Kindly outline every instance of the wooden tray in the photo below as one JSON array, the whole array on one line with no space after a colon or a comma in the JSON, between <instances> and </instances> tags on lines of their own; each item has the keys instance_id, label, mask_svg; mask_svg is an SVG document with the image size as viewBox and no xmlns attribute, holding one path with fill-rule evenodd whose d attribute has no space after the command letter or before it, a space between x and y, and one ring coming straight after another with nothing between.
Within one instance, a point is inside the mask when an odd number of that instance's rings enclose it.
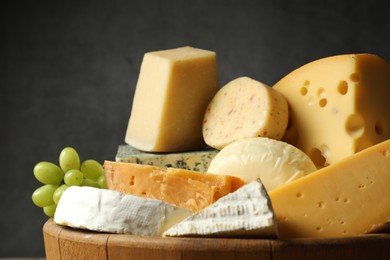
<instances>
[{"instance_id":1,"label":"wooden tray","mask_svg":"<svg viewBox=\"0 0 390 260\"><path fill-rule=\"evenodd\" d=\"M183 260L209 260L254 259L259 260L300 259L330 259L334 260L339 259L343 260L356 259L390 259L390 234L386 233L371 234L347 238L321 239L305 239L283 240L262 239L186 238L145 237L129 235L100 233L80 230L59 226L50 219L43 225L43 233L47 260L82 259L120 259L152 260L156 259Z\"/></svg>"}]
</instances>

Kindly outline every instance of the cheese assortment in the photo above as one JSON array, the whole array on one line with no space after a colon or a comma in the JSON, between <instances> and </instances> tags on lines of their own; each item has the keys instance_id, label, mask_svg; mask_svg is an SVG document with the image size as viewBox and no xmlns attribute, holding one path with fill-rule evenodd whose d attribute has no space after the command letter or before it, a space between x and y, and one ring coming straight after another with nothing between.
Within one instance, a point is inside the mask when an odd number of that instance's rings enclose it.
<instances>
[{"instance_id":1,"label":"cheese assortment","mask_svg":"<svg viewBox=\"0 0 390 260\"><path fill-rule=\"evenodd\" d=\"M93 231L169 237L186 236L280 238L319 238L355 236L375 231L390 220L390 158L390 116L386 104L390 82L390 67L383 59L370 54L339 55L318 60L305 65L287 75L271 87L248 77L240 77L219 88L215 52L188 47L145 53L142 63L125 138L126 145L119 146L115 161L104 161L104 176L108 190L85 187L71 187L62 192L53 220L59 224Z\"/></svg>"},{"instance_id":2,"label":"cheese assortment","mask_svg":"<svg viewBox=\"0 0 390 260\"><path fill-rule=\"evenodd\" d=\"M238 177L247 182L250 182L260 178L266 189L270 191L302 177L316 170L315 166L311 159L304 153L295 147L284 142L264 137L254 137L252 138L245 138L234 142L224 147L214 158L211 162L207 172L217 174L226 174Z\"/></svg>"},{"instance_id":3,"label":"cheese assortment","mask_svg":"<svg viewBox=\"0 0 390 260\"><path fill-rule=\"evenodd\" d=\"M262 136L279 140L283 137L288 121L288 105L285 98L279 93L270 87L262 83L248 77L241 77L233 80L221 88L211 101L208 106L204 116L203 127L202 129L205 142L210 146L220 150L231 142L245 138Z\"/></svg>"},{"instance_id":4,"label":"cheese assortment","mask_svg":"<svg viewBox=\"0 0 390 260\"><path fill-rule=\"evenodd\" d=\"M220 237L254 237L277 238L277 231L276 220L268 194L260 180L258 179L242 187L236 191L223 197L210 206L198 212L173 226L162 234L165 236L197 236Z\"/></svg>"},{"instance_id":5,"label":"cheese assortment","mask_svg":"<svg viewBox=\"0 0 390 260\"><path fill-rule=\"evenodd\" d=\"M390 94L390 66L383 59L371 54L348 54L328 57L309 63L295 70L276 83L273 88L284 95L290 106L290 123L285 135L284 140L292 144L310 156L318 167L323 167L334 163L344 158L373 145L390 138L390 111L388 107L388 98Z\"/></svg>"},{"instance_id":6,"label":"cheese assortment","mask_svg":"<svg viewBox=\"0 0 390 260\"><path fill-rule=\"evenodd\" d=\"M210 205L223 196L238 189L246 183L238 177L223 175L206 174L182 169L170 168L165 169L149 165L143 165L131 163L124 163L105 161L104 166L107 186L109 189L118 191L129 194L156 199L196 212Z\"/></svg>"},{"instance_id":7,"label":"cheese assortment","mask_svg":"<svg viewBox=\"0 0 390 260\"><path fill-rule=\"evenodd\" d=\"M129 145L120 145L117 152L116 156L115 161L120 162L136 163L139 164L152 165L163 168L167 168L169 167L183 169L200 172L206 172L212 159L213 159L218 152L218 150L212 149L207 149L194 151L175 153L158 153L144 152L137 149Z\"/></svg>"},{"instance_id":8,"label":"cheese assortment","mask_svg":"<svg viewBox=\"0 0 390 260\"><path fill-rule=\"evenodd\" d=\"M91 187L84 187L72 186L64 191L58 204L54 217L54 221L58 224L77 228L103 232L120 233L139 235L160 235L165 231L178 222L191 215L190 211L160 201L126 194L110 190Z\"/></svg>"},{"instance_id":9,"label":"cheese assortment","mask_svg":"<svg viewBox=\"0 0 390 260\"><path fill-rule=\"evenodd\" d=\"M215 52L189 47L172 49L145 53L141 66L139 77L134 96L131 113L125 139L126 143L140 150L151 152L167 152L188 151L205 147L201 131L204 112L209 102L218 89L218 78Z\"/></svg>"}]
</instances>

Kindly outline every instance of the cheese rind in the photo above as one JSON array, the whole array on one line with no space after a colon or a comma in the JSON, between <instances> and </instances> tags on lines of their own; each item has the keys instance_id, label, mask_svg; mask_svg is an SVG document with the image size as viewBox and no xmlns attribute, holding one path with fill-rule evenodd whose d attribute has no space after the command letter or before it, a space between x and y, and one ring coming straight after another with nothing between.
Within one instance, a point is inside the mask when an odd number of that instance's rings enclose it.
<instances>
[{"instance_id":1,"label":"cheese rind","mask_svg":"<svg viewBox=\"0 0 390 260\"><path fill-rule=\"evenodd\" d=\"M279 93L270 87L262 83L248 77L241 77L231 81L220 89L210 102L205 113L202 128L204 140L208 145L217 149L221 149L234 141L245 138L262 136L279 140L283 137L288 121L288 105L286 99Z\"/></svg>"},{"instance_id":2,"label":"cheese rind","mask_svg":"<svg viewBox=\"0 0 390 260\"><path fill-rule=\"evenodd\" d=\"M219 174L226 174L238 177L247 182L250 182L260 178L265 187L269 191L298 179L316 170L317 169L312 161L307 155L297 148L287 143L280 141L264 137L258 137L254 138L247 138L233 142L225 147L213 158L207 171L208 173Z\"/></svg>"},{"instance_id":3,"label":"cheese rind","mask_svg":"<svg viewBox=\"0 0 390 260\"><path fill-rule=\"evenodd\" d=\"M171 152L196 150L205 146L202 134L202 124L204 112L208 104L218 89L218 80L216 58L215 52L189 47L179 48L145 53L143 59L133 101L131 113L125 139L126 143L140 150L151 152Z\"/></svg>"},{"instance_id":4,"label":"cheese rind","mask_svg":"<svg viewBox=\"0 0 390 260\"><path fill-rule=\"evenodd\" d=\"M59 202L55 213L54 220L57 224L76 228L85 229L102 232L121 233L140 235L160 235L173 225L191 215L190 211L156 200L129 195L114 191L84 186L82 187L72 186L64 191Z\"/></svg>"},{"instance_id":5,"label":"cheese rind","mask_svg":"<svg viewBox=\"0 0 390 260\"><path fill-rule=\"evenodd\" d=\"M204 208L213 203L220 198L236 190L246 183L239 178L233 176L209 174L181 169L171 168L163 169L155 166L105 161L104 166L107 185L109 189L118 191L129 194L161 200L176 206L188 209L194 212Z\"/></svg>"},{"instance_id":6,"label":"cheese rind","mask_svg":"<svg viewBox=\"0 0 390 260\"><path fill-rule=\"evenodd\" d=\"M196 151L176 153L158 153L144 152L137 149L128 145L119 145L115 160L118 162L123 162L143 164L148 165L152 165L163 168L167 168L168 167L184 169L201 172L206 172L211 161L218 152L218 150L212 149L208 149Z\"/></svg>"},{"instance_id":7,"label":"cheese rind","mask_svg":"<svg viewBox=\"0 0 390 260\"><path fill-rule=\"evenodd\" d=\"M348 54L329 57L311 62L291 72L274 85L273 88L284 95L289 104L290 112L290 122L283 140L294 145L310 156L318 167L326 166L375 144L390 138L390 111L388 107L388 98L390 94L390 66L382 59L372 54Z\"/></svg>"},{"instance_id":8,"label":"cheese rind","mask_svg":"<svg viewBox=\"0 0 390 260\"><path fill-rule=\"evenodd\" d=\"M324 237L340 237L353 236L371 232L381 227L390 220L390 139L355 154L327 167L321 169L291 183L269 192L272 203L278 222L279 236L284 239L288 238L305 237L317 238Z\"/></svg>"},{"instance_id":9,"label":"cheese rind","mask_svg":"<svg viewBox=\"0 0 390 260\"><path fill-rule=\"evenodd\" d=\"M164 232L163 236L197 236L220 237L265 237L269 238L277 236L277 231L276 222L271 203L266 191L260 180L256 180L242 187L236 191L223 197L213 204L200 211L180 222Z\"/></svg>"}]
</instances>

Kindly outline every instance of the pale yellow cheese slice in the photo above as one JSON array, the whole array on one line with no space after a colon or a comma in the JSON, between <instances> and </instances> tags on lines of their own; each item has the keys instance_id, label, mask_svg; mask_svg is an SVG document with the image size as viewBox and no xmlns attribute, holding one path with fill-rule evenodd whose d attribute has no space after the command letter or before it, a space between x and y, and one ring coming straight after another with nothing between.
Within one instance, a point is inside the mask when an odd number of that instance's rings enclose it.
<instances>
[{"instance_id":1,"label":"pale yellow cheese slice","mask_svg":"<svg viewBox=\"0 0 390 260\"><path fill-rule=\"evenodd\" d=\"M264 137L256 137L254 138L247 138L236 141L223 148L211 161L207 171L208 173L219 174L226 174L238 177L242 179L248 183L260 178L268 192L274 189L298 179L316 170L317 169L311 159L303 152L290 144L280 141Z\"/></svg>"},{"instance_id":2,"label":"pale yellow cheese slice","mask_svg":"<svg viewBox=\"0 0 390 260\"><path fill-rule=\"evenodd\" d=\"M131 113L125 139L126 143L140 150L151 152L165 152L188 151L205 147L202 134L202 124L204 112L208 104L218 89L218 80L216 58L215 52L189 47L178 48L146 53L143 59L133 101Z\"/></svg>"},{"instance_id":3,"label":"pale yellow cheese slice","mask_svg":"<svg viewBox=\"0 0 390 260\"><path fill-rule=\"evenodd\" d=\"M390 220L390 139L355 154L327 167L321 169L291 183L269 192L271 200L278 222L279 234L282 239L302 237L320 238L325 237L339 237L354 236L374 231Z\"/></svg>"},{"instance_id":4,"label":"pale yellow cheese slice","mask_svg":"<svg viewBox=\"0 0 390 260\"><path fill-rule=\"evenodd\" d=\"M220 89L208 106L204 117L203 126L203 136L205 141L208 145L217 149L221 149L232 142L243 138L263 136L279 140L284 135L288 120L288 106L285 98L279 93L270 87L260 82L248 77L241 77L231 81Z\"/></svg>"},{"instance_id":5,"label":"pale yellow cheese slice","mask_svg":"<svg viewBox=\"0 0 390 260\"><path fill-rule=\"evenodd\" d=\"M372 54L352 54L327 57L307 64L295 70L276 83L273 88L282 93L288 101L290 109L290 122L283 139L299 148L311 157L318 167L322 167L336 162L368 147L390 138L390 111L388 103L390 92L390 66L382 59Z\"/></svg>"}]
</instances>

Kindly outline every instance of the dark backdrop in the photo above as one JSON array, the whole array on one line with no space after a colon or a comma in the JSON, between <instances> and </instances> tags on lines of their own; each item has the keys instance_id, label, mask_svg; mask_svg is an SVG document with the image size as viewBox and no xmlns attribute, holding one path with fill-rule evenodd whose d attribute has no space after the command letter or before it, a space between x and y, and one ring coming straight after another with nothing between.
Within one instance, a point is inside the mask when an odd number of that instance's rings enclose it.
<instances>
[{"instance_id":1,"label":"dark backdrop","mask_svg":"<svg viewBox=\"0 0 390 260\"><path fill-rule=\"evenodd\" d=\"M166 49L188 45L216 51L221 85L239 76L249 76L271 85L290 71L310 61L327 56L345 53L367 52L376 54L390 62L390 26L388 10L374 1L263 1L247 0L173 1L165 0L149 1L81 1L14 1L1 3L0 112L0 238L0 256L44 256L42 225L47 219L39 208L35 207L31 201L31 192L40 185L32 175L33 165L42 160L58 162L58 154L64 146L73 146L78 150L82 159L94 158L102 162L106 159L114 159L118 145L123 143L135 86L143 54L148 51Z\"/></svg>"}]
</instances>

